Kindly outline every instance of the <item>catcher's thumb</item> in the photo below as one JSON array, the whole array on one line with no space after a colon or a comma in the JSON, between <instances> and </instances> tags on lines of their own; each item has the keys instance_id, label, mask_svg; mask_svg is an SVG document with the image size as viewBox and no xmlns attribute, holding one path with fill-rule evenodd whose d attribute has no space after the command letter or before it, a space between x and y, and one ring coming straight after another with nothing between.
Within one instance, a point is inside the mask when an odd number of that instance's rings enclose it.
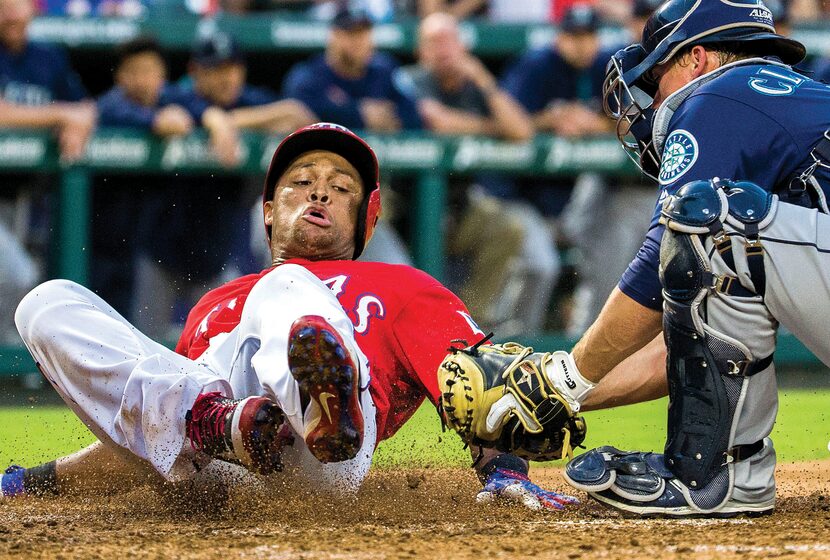
<instances>
[{"instance_id":1,"label":"catcher's thumb","mask_svg":"<svg viewBox=\"0 0 830 560\"><path fill-rule=\"evenodd\" d=\"M537 433L541 432L543 428L539 422L521 406L513 393L507 393L496 401L491 407L486 418L485 426L487 431L494 434L499 430L509 414L514 412L526 430L531 433Z\"/></svg>"},{"instance_id":2,"label":"catcher's thumb","mask_svg":"<svg viewBox=\"0 0 830 560\"><path fill-rule=\"evenodd\" d=\"M584 377L579 371L571 354L563 351L557 351L552 353L544 368L546 376L556 389L566 398L574 413L578 412L581 404L589 392L594 388L595 384Z\"/></svg>"}]
</instances>

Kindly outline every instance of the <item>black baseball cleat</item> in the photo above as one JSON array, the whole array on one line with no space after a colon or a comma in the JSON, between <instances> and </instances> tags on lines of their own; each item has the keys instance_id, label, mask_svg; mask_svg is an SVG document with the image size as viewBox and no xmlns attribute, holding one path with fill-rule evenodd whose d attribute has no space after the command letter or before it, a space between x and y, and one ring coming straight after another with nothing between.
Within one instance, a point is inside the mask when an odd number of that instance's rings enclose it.
<instances>
[{"instance_id":1,"label":"black baseball cleat","mask_svg":"<svg viewBox=\"0 0 830 560\"><path fill-rule=\"evenodd\" d=\"M282 470L281 453L283 446L292 444L292 439L284 421L284 415L275 402L266 397L250 397L238 400L229 399L218 392L200 394L186 417L186 434L193 448L217 459L242 465L254 473L267 474Z\"/></svg>"},{"instance_id":2,"label":"black baseball cleat","mask_svg":"<svg viewBox=\"0 0 830 560\"><path fill-rule=\"evenodd\" d=\"M774 496L755 502L743 502L733 496L732 476L725 465L705 487L697 489L680 481L667 466L664 454L622 451L611 446L604 446L589 451L569 461L564 472L565 479L573 487L588 492L591 497L606 506L617 510L625 515L647 517L727 518L742 515L753 517L772 514L775 504Z\"/></svg>"},{"instance_id":3,"label":"black baseball cleat","mask_svg":"<svg viewBox=\"0 0 830 560\"><path fill-rule=\"evenodd\" d=\"M288 342L288 363L291 373L298 383L302 400L305 407L305 442L312 454L322 463L338 462L354 458L361 447L363 438L363 417L360 403L359 370L357 362L336 330L321 316L309 315L298 318L291 327Z\"/></svg>"}]
</instances>

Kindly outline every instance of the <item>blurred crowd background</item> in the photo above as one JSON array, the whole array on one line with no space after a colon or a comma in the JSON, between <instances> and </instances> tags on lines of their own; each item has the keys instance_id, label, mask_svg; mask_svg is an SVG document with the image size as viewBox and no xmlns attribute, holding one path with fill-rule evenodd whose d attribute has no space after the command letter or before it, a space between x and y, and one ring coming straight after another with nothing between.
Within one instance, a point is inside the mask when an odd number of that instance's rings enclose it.
<instances>
[{"instance_id":1,"label":"blurred crowd background","mask_svg":"<svg viewBox=\"0 0 830 560\"><path fill-rule=\"evenodd\" d=\"M572 138L613 135L612 122L601 114L601 91L606 62L613 51L636 39L659 0L387 0L340 1L300 0L0 0L0 128L52 130L63 164L70 165L82 157L89 138L101 127L130 127L168 140L203 128L215 159L230 170L240 158L240 134L251 131L280 136L314 121L332 121L356 130L392 135L415 129L437 135L476 135L522 144L540 133ZM551 329L576 337L589 325L642 241L656 198L656 187L644 179L586 173L567 178L543 178L519 174L481 173L450 175L450 196L442 222L433 224L446 240L445 283L462 297L481 324L502 338ZM233 174L175 175L94 173L89 285L151 338L174 339L189 307L205 290L240 274L258 271L269 264L261 221L261 178ZM77 18L175 18L188 13L208 20L224 13L252 17L264 14L324 21L329 28L325 48L318 53L243 52L239 38L215 29L199 34L189 53L165 51L152 35L141 35L96 56L30 40L27 30L38 16ZM18 300L36 283L50 277L57 207L54 175L0 171L0 345L18 343L11 318ZM413 179L382 170L385 217L362 259L411 264L409 227ZM462 27L468 22L549 24L556 30L549 44L524 52L520 40L513 55L481 59L468 50ZM767 0L780 32L790 33L790 26L830 20L830 0ZM410 53L395 57L374 47L373 27L398 20L417 22L417 47ZM830 81L830 59L815 52L800 69L817 79ZM614 43L600 39L602 29L618 29Z\"/></svg>"}]
</instances>

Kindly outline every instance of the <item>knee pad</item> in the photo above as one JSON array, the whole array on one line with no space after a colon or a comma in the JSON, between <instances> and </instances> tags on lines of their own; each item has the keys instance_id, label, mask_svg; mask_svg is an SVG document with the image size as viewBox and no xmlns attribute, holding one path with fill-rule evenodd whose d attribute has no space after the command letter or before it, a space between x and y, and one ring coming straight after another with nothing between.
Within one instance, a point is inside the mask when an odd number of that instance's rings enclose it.
<instances>
[{"instance_id":1,"label":"knee pad","mask_svg":"<svg viewBox=\"0 0 830 560\"><path fill-rule=\"evenodd\" d=\"M734 447L735 430L743 403L742 396L750 376L763 370L771 364L772 356L754 356L745 344L707 324L707 299L717 292L718 297L757 297L757 287L763 285L763 269L752 271L752 286L741 286L736 276L714 274L706 243L708 237L729 268L732 239L724 227L729 222L729 232L757 237L761 224L768 218L773 201L770 195L755 185L729 182L696 181L683 187L664 204L661 220L666 226L660 253L660 275L664 298L663 330L668 353L667 370L670 403L665 458L667 468L689 488L692 499L698 507L705 509L715 508L730 497L733 477L729 463L750 456L764 445L760 442ZM763 252L758 256L763 267Z\"/></svg>"}]
</instances>

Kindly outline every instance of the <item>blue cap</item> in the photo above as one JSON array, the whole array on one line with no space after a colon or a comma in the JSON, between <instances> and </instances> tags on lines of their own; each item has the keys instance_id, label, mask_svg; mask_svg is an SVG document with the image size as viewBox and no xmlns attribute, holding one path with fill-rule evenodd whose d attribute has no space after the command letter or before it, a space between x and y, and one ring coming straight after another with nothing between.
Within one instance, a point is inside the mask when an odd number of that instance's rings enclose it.
<instances>
[{"instance_id":1,"label":"blue cap","mask_svg":"<svg viewBox=\"0 0 830 560\"><path fill-rule=\"evenodd\" d=\"M595 9L591 6L587 4L575 4L568 9L560 22L559 29L564 32L571 33L593 33L599 30L600 23L600 19Z\"/></svg>"},{"instance_id":2,"label":"blue cap","mask_svg":"<svg viewBox=\"0 0 830 560\"><path fill-rule=\"evenodd\" d=\"M332 26L339 29L350 30L360 28L371 27L373 23L372 17L366 8L359 3L349 2L339 4L337 11L332 21Z\"/></svg>"},{"instance_id":3,"label":"blue cap","mask_svg":"<svg viewBox=\"0 0 830 560\"><path fill-rule=\"evenodd\" d=\"M211 67L216 66L230 62L243 62L244 58L237 44L231 36L226 33L218 32L205 37L199 40L196 44L191 54L193 61L202 66Z\"/></svg>"}]
</instances>

